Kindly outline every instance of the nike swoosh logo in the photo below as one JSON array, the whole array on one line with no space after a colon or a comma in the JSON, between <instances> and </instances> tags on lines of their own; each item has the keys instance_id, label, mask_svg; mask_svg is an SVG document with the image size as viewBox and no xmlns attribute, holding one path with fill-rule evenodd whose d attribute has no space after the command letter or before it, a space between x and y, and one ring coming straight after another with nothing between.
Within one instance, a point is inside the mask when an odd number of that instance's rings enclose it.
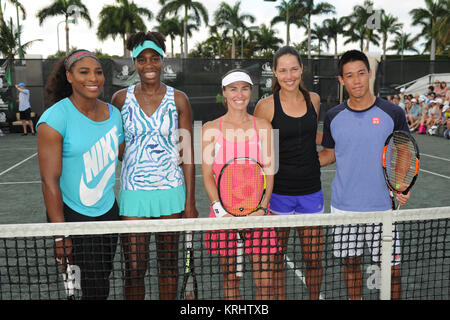
<instances>
[{"instance_id":1,"label":"nike swoosh logo","mask_svg":"<svg viewBox=\"0 0 450 320\"><path fill-rule=\"evenodd\" d=\"M80 199L83 205L88 206L92 206L98 202L102 198L104 190L108 182L111 177L115 172L115 161L113 161L107 169L104 174L100 181L95 188L88 188L84 182L84 175L82 175L80 183Z\"/></svg>"}]
</instances>

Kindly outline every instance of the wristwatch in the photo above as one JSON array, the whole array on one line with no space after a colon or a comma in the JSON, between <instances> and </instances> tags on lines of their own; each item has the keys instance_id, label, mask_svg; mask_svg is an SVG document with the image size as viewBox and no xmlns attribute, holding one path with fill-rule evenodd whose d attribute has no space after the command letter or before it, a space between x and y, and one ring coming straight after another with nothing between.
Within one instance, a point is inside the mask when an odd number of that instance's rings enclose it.
<instances>
[{"instance_id":1,"label":"wristwatch","mask_svg":"<svg viewBox=\"0 0 450 320\"><path fill-rule=\"evenodd\" d=\"M263 207L261 207L257 210L261 210L264 211L264 215L268 215L269 212L267 208Z\"/></svg>"}]
</instances>

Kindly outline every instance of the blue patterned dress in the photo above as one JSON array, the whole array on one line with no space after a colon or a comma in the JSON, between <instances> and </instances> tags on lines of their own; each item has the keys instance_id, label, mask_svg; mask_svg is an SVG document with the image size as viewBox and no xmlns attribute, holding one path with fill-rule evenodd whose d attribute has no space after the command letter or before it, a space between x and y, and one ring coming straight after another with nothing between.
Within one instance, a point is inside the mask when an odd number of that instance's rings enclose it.
<instances>
[{"instance_id":1,"label":"blue patterned dress","mask_svg":"<svg viewBox=\"0 0 450 320\"><path fill-rule=\"evenodd\" d=\"M174 89L166 85L166 93L160 105L151 116L147 116L139 105L134 93L135 85L128 87L125 103L121 110L125 137L125 149L122 166L121 177L121 188L119 196L120 215L139 217L158 217L162 215L169 215L183 211L185 203L185 189L183 172L180 166L178 122L178 116L174 99Z\"/></svg>"}]
</instances>

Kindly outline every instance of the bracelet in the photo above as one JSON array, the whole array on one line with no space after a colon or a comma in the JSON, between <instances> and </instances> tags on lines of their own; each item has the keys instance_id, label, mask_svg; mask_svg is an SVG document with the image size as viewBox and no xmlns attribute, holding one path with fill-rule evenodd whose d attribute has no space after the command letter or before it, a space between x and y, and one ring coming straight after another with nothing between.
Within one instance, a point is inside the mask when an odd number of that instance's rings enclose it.
<instances>
[{"instance_id":1,"label":"bracelet","mask_svg":"<svg viewBox=\"0 0 450 320\"><path fill-rule=\"evenodd\" d=\"M257 210L261 210L264 211L264 216L268 215L269 212L267 208L263 207L261 207Z\"/></svg>"},{"instance_id":2,"label":"bracelet","mask_svg":"<svg viewBox=\"0 0 450 320\"><path fill-rule=\"evenodd\" d=\"M61 237L55 238L55 242L58 242L63 240L69 236L65 236Z\"/></svg>"}]
</instances>

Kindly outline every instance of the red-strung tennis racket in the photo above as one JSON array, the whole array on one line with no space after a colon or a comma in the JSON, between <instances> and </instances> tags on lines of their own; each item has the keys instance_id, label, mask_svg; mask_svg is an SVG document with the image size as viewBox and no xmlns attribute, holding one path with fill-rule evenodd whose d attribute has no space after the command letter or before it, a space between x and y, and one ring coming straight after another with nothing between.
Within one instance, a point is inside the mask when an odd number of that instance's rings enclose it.
<instances>
[{"instance_id":1,"label":"red-strung tennis racket","mask_svg":"<svg viewBox=\"0 0 450 320\"><path fill-rule=\"evenodd\" d=\"M383 152L382 164L386 183L390 191L392 204L392 208L395 209L395 204L393 198L393 192L398 193L407 194L414 184L417 178L420 168L420 153L416 141L409 132L401 131L394 131L386 140Z\"/></svg>"},{"instance_id":2,"label":"red-strung tennis racket","mask_svg":"<svg viewBox=\"0 0 450 320\"><path fill-rule=\"evenodd\" d=\"M266 189L266 177L262 165L257 161L251 158L245 157L241 157L232 159L225 164L220 173L218 179L218 191L219 199L224 209L230 214L237 217L246 216L259 209L264 198ZM237 254L236 258L237 268L237 275L242 277L243 249L243 242L245 238L245 232L239 231L238 235Z\"/></svg>"}]
</instances>

